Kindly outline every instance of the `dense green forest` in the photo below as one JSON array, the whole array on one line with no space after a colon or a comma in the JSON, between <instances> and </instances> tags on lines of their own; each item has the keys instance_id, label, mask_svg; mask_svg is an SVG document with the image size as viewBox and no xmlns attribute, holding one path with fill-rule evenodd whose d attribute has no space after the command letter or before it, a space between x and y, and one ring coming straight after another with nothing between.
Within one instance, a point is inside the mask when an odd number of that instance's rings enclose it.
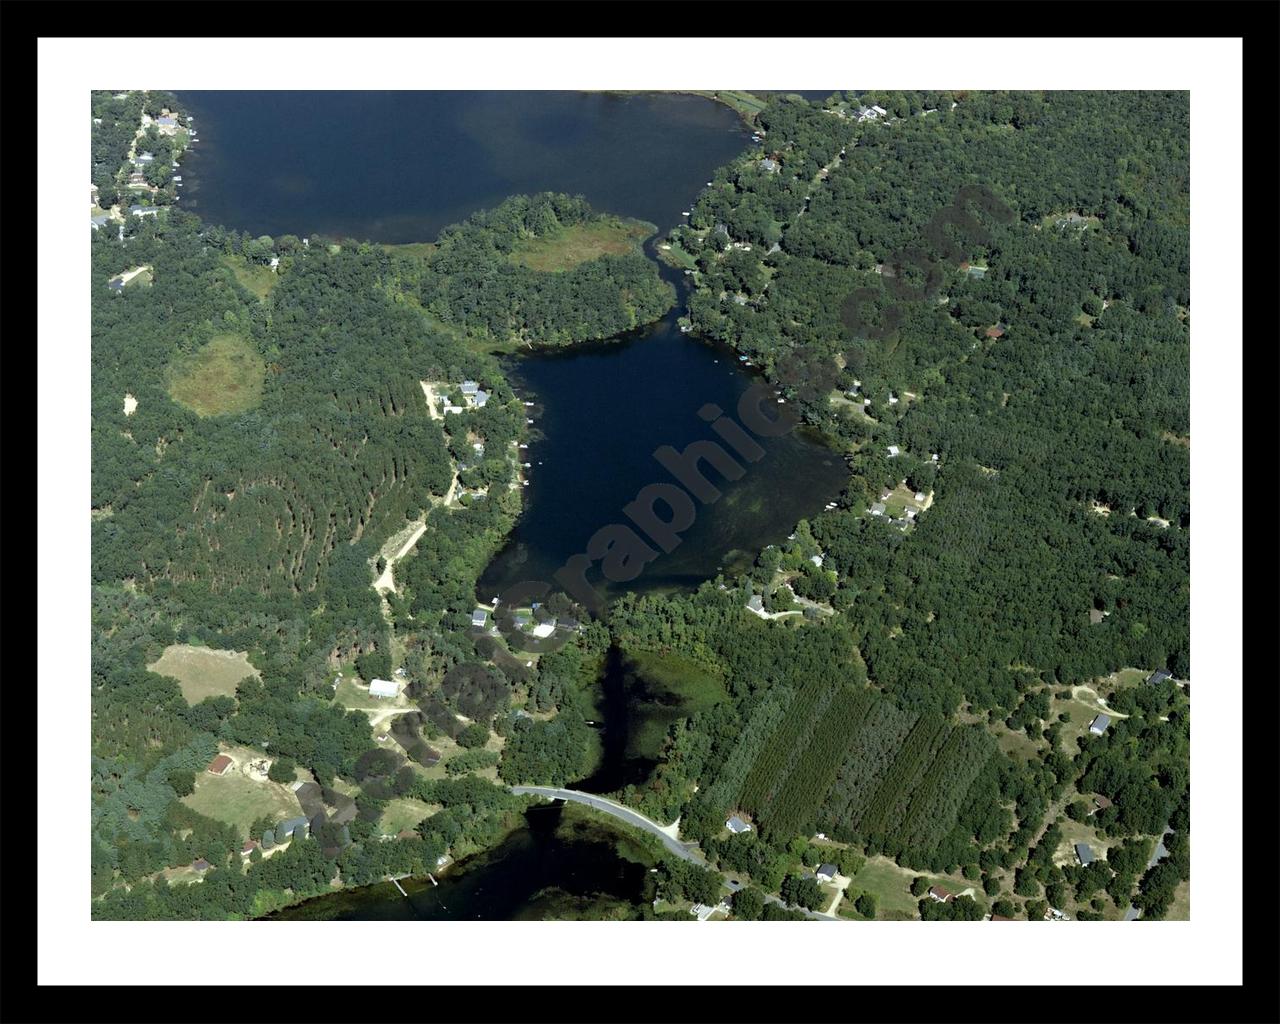
<instances>
[{"instance_id":1,"label":"dense green forest","mask_svg":"<svg viewBox=\"0 0 1280 1024\"><path fill-rule=\"evenodd\" d=\"M542 237L590 222L596 215L582 198L546 193L529 197L517 195L492 210L478 212L459 225L444 230L416 282L421 304L445 322L486 338L550 346L609 337L660 318L674 303L674 290L654 273L653 263L637 248L622 254L606 254L559 273L538 272L511 258L522 240Z\"/></svg>"},{"instance_id":2,"label":"dense green forest","mask_svg":"<svg viewBox=\"0 0 1280 1024\"><path fill-rule=\"evenodd\" d=\"M410 784L441 758L429 744L442 735L465 750L440 768L459 783L496 766L498 754L482 749L493 725L521 745L525 723L511 721L512 688L530 681L526 666L507 655L501 670L489 664L494 642L467 634L476 581L521 507L511 453L524 431L523 414L489 349L500 334L564 343L609 335L664 313L671 299L653 264L642 257L603 256L564 273L538 272L507 261L512 239L595 217L581 199L544 195L510 200L498 211L444 232L435 266L385 247L320 238L257 237L208 225L173 207L161 219L129 219L123 239L95 231L92 240L92 492L94 840L95 913L125 916L257 915L279 902L278 890L320 891L337 869L284 850L240 880L240 842L248 837L182 803L222 743L265 750L283 766L272 779L291 779L294 764L328 787L338 779L358 787L359 816L343 828L312 819L316 848L353 859L341 871L347 882L368 881L391 870L418 871L440 854L488 846L524 804L507 798L494 818L460 809L452 826L448 799ZM189 703L174 680L146 669L174 643L246 651L258 674L229 692ZM422 712L398 717L390 736L402 753L377 748L367 716L336 703L334 670L368 679L392 675L394 655ZM386 802L396 797L445 806L420 829L431 848L393 843L367 848ZM482 380L491 400L440 422L429 411L419 380L457 382ZM386 543L417 521L426 524L425 540L397 568L399 586L382 600L372 587ZM200 858L212 864L218 884L173 897L147 880ZM106 124L137 119L136 100L95 100ZM491 500L444 504L455 472L466 486L487 486ZM95 165L111 166L129 139L95 141ZM144 287L108 288L115 275L142 265L151 269ZM393 756L395 773L370 773L368 756ZM506 303L502 316L473 319L490 301Z\"/></svg>"},{"instance_id":3,"label":"dense green forest","mask_svg":"<svg viewBox=\"0 0 1280 1024\"><path fill-rule=\"evenodd\" d=\"M1189 417L1188 110L1186 93L837 93L821 104L774 96L755 117L764 141L716 174L667 241L670 260L693 271L688 324L757 363L799 412L850 456L845 494L742 576L708 581L694 592L619 597L600 620L585 622L567 646L526 661L471 624L476 580L520 513L511 452L526 426L493 352L519 344L557 345L610 336L662 316L674 297L640 251L602 255L558 272L533 270L514 257L521 245L595 222L584 200L553 194L515 198L444 231L427 253L332 239L257 238L205 224L178 210L93 239L93 687L95 915L121 918L258 916L342 880L355 885L495 844L526 806L500 783L571 785L590 776L601 755L593 721L610 647L716 686L669 727L651 775L614 795L700 844L709 868L662 862L654 890L665 899L717 902L724 872L751 882L732 901L735 917L776 919L824 902L813 868L831 861L852 878L870 861L917 873L912 917L1118 917L1130 903L1154 919L1168 914L1189 874ZM239 830L182 802L221 744L263 749L315 778L328 809L354 798L351 821L312 820L312 840L241 858L245 838L281 845L276 818ZM178 642L247 652L259 676L197 704L146 666ZM404 671L406 705L376 741L366 716L335 701L335 673L387 678ZM493 396L485 407L433 419L418 382L471 379ZM384 598L371 588L387 545L415 522L427 528ZM399 838L379 833L389 807L409 801L434 809ZM940 903L924 895L926 874L968 881L974 896ZM202 857L212 865L202 886L164 885L157 874ZM892 525L870 508L904 486L917 514ZM876 917L886 895L861 882L847 894L853 917ZM805 598L805 613L766 622L743 607L754 593L771 612ZM111 277L143 264L153 269L146 287L108 288ZM95 133L95 176L127 139ZM103 102L103 128L138 118L127 100ZM454 473L486 499L446 505ZM1085 839L1099 855L1084 867L1063 854ZM753 829L731 836L725 822L736 813ZM1103 710L1113 721L1098 735L1088 725ZM1162 834L1168 856L1147 866ZM1155 668L1177 680L1144 684Z\"/></svg>"},{"instance_id":4,"label":"dense green forest","mask_svg":"<svg viewBox=\"0 0 1280 1024\"><path fill-rule=\"evenodd\" d=\"M751 582L777 608L776 572L790 570L794 592L828 602L838 614L823 624L763 625L740 611L749 589L620 604L610 622L621 642L713 657L730 681L735 702L698 714L671 733L665 760L649 784L623 796L705 845L748 845L766 887L775 887L790 844L821 831L842 844L919 869L966 872L992 897L1011 884L1030 912L1048 885L1055 905L1100 917L1078 876L1097 877L1119 911L1133 894L1147 916L1163 915L1187 869L1178 851L1151 869L1130 845L1187 828L1187 697L1176 687L1098 689L1126 717L1101 737L1079 736L1077 691L1128 665L1189 675L1189 451L1188 114L1186 94L1127 93L913 94L832 95L823 105L776 98L758 115L761 147L719 171L669 239L675 263L695 269L691 328L735 347L783 387L790 403L847 449L854 476L837 507L802 525L789 549L764 552ZM1086 870L1053 862L1060 836L1034 844L1046 826L1069 809L1110 851ZM867 511L898 484L929 496L928 511L898 530ZM748 813L758 826L749 836L718 840L729 812ZM793 571L815 550L822 568ZM1076 793L1114 801L1100 812ZM878 103L884 117L857 116Z\"/></svg>"}]
</instances>

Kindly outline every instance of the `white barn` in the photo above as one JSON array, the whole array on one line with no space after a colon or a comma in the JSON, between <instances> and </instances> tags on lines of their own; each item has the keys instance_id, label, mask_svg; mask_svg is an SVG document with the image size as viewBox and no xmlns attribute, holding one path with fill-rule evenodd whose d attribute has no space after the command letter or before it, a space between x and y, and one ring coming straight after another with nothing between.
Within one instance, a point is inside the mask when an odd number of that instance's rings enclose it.
<instances>
[{"instance_id":1,"label":"white barn","mask_svg":"<svg viewBox=\"0 0 1280 1024\"><path fill-rule=\"evenodd\" d=\"M393 698L399 695L399 688L398 684L392 681L378 679L374 679L370 684L369 689L370 696L381 698Z\"/></svg>"}]
</instances>

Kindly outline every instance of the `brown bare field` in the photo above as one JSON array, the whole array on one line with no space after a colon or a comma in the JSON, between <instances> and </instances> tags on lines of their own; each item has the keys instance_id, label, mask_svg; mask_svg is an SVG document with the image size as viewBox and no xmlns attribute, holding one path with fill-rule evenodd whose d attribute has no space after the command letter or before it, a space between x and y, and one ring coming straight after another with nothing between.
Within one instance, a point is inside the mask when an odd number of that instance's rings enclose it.
<instances>
[{"instance_id":1,"label":"brown bare field","mask_svg":"<svg viewBox=\"0 0 1280 1024\"><path fill-rule=\"evenodd\" d=\"M224 695L234 696L237 684L248 676L258 677L259 673L248 661L247 653L221 650L189 645L170 645L157 661L147 666L148 670L177 680L188 703L195 705L209 696Z\"/></svg>"}]
</instances>

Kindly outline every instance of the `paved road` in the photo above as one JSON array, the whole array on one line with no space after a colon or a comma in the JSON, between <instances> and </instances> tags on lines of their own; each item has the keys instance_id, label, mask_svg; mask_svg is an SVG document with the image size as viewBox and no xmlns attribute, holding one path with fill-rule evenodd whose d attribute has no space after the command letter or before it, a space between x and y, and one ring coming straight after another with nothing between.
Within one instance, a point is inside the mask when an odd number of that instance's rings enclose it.
<instances>
[{"instance_id":1,"label":"paved road","mask_svg":"<svg viewBox=\"0 0 1280 1024\"><path fill-rule=\"evenodd\" d=\"M578 791L548 787L528 786L511 786L511 791L517 795L537 795L546 799L561 800L583 804L608 814L646 831L660 839L668 850L686 861L705 866L705 857L695 844L685 844L671 837L662 826L636 811L603 797ZM815 912L802 908L789 908L799 910L809 918L821 921L838 921L837 917ZM726 882L726 887L732 894L745 886L740 882L729 878ZM780 906L788 906L778 896L766 894L765 901Z\"/></svg>"},{"instance_id":2,"label":"paved road","mask_svg":"<svg viewBox=\"0 0 1280 1024\"><path fill-rule=\"evenodd\" d=\"M561 800L583 804L615 817L642 829L659 838L670 852L687 861L701 865L705 865L705 857L695 845L683 843L674 838L660 825L639 812L601 796L572 790L533 786L512 786L511 791L517 795L537 795L546 799Z\"/></svg>"}]
</instances>

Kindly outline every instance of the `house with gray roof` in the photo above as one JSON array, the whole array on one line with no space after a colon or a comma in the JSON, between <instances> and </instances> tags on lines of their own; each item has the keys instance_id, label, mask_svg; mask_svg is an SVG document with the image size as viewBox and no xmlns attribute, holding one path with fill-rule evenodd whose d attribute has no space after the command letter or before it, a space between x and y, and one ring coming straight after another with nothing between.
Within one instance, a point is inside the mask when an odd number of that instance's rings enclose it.
<instances>
[{"instance_id":1,"label":"house with gray roof","mask_svg":"<svg viewBox=\"0 0 1280 1024\"><path fill-rule=\"evenodd\" d=\"M1147 685L1158 685L1172 678L1171 674L1163 669L1154 671L1147 681Z\"/></svg>"},{"instance_id":2,"label":"house with gray roof","mask_svg":"<svg viewBox=\"0 0 1280 1024\"><path fill-rule=\"evenodd\" d=\"M823 863L818 866L815 874L818 881L830 881L835 878L838 872L836 865L828 863Z\"/></svg>"},{"instance_id":3,"label":"house with gray roof","mask_svg":"<svg viewBox=\"0 0 1280 1024\"><path fill-rule=\"evenodd\" d=\"M464 396L474 396L477 392L479 388L478 383L473 380L464 380L459 387Z\"/></svg>"},{"instance_id":4,"label":"house with gray roof","mask_svg":"<svg viewBox=\"0 0 1280 1024\"><path fill-rule=\"evenodd\" d=\"M480 608L476 608L473 612L471 623L473 627L483 627L486 623L488 616L487 610Z\"/></svg>"},{"instance_id":5,"label":"house with gray roof","mask_svg":"<svg viewBox=\"0 0 1280 1024\"><path fill-rule=\"evenodd\" d=\"M759 161L758 167L767 173L774 173L778 170L780 166L778 162L770 158L764 158Z\"/></svg>"},{"instance_id":6,"label":"house with gray roof","mask_svg":"<svg viewBox=\"0 0 1280 1024\"><path fill-rule=\"evenodd\" d=\"M129 207L129 214L140 217L145 216L154 216L158 214L160 208L152 206L135 205Z\"/></svg>"},{"instance_id":7,"label":"house with gray roof","mask_svg":"<svg viewBox=\"0 0 1280 1024\"><path fill-rule=\"evenodd\" d=\"M1090 846L1086 843L1075 843L1075 851L1078 861L1082 866L1086 866L1094 860L1094 856Z\"/></svg>"},{"instance_id":8,"label":"house with gray roof","mask_svg":"<svg viewBox=\"0 0 1280 1024\"><path fill-rule=\"evenodd\" d=\"M758 614L763 612L764 608L761 596L753 594L748 601L746 605L747 609Z\"/></svg>"},{"instance_id":9,"label":"house with gray roof","mask_svg":"<svg viewBox=\"0 0 1280 1024\"><path fill-rule=\"evenodd\" d=\"M275 831L277 842L285 837L293 835L297 832L300 838L305 837L308 824L308 818L304 816L299 816L288 820L280 824Z\"/></svg>"},{"instance_id":10,"label":"house with gray roof","mask_svg":"<svg viewBox=\"0 0 1280 1024\"><path fill-rule=\"evenodd\" d=\"M875 502L870 508L870 514L874 516L883 516L886 511L886 506L884 502Z\"/></svg>"},{"instance_id":11,"label":"house with gray roof","mask_svg":"<svg viewBox=\"0 0 1280 1024\"><path fill-rule=\"evenodd\" d=\"M93 230L97 230L106 225L109 220L109 214L104 213L99 215L91 216L91 227Z\"/></svg>"},{"instance_id":12,"label":"house with gray roof","mask_svg":"<svg viewBox=\"0 0 1280 1024\"><path fill-rule=\"evenodd\" d=\"M1110 717L1105 714L1099 714L1092 722L1089 729L1090 733L1096 735L1100 735L1105 732L1110 722Z\"/></svg>"},{"instance_id":13,"label":"house with gray roof","mask_svg":"<svg viewBox=\"0 0 1280 1024\"><path fill-rule=\"evenodd\" d=\"M489 393L482 390L478 390L473 397L474 407L478 409L485 407L490 397Z\"/></svg>"},{"instance_id":14,"label":"house with gray roof","mask_svg":"<svg viewBox=\"0 0 1280 1024\"><path fill-rule=\"evenodd\" d=\"M734 834L739 834L751 831L752 826L744 821L738 815L732 815L726 822L726 828Z\"/></svg>"}]
</instances>

